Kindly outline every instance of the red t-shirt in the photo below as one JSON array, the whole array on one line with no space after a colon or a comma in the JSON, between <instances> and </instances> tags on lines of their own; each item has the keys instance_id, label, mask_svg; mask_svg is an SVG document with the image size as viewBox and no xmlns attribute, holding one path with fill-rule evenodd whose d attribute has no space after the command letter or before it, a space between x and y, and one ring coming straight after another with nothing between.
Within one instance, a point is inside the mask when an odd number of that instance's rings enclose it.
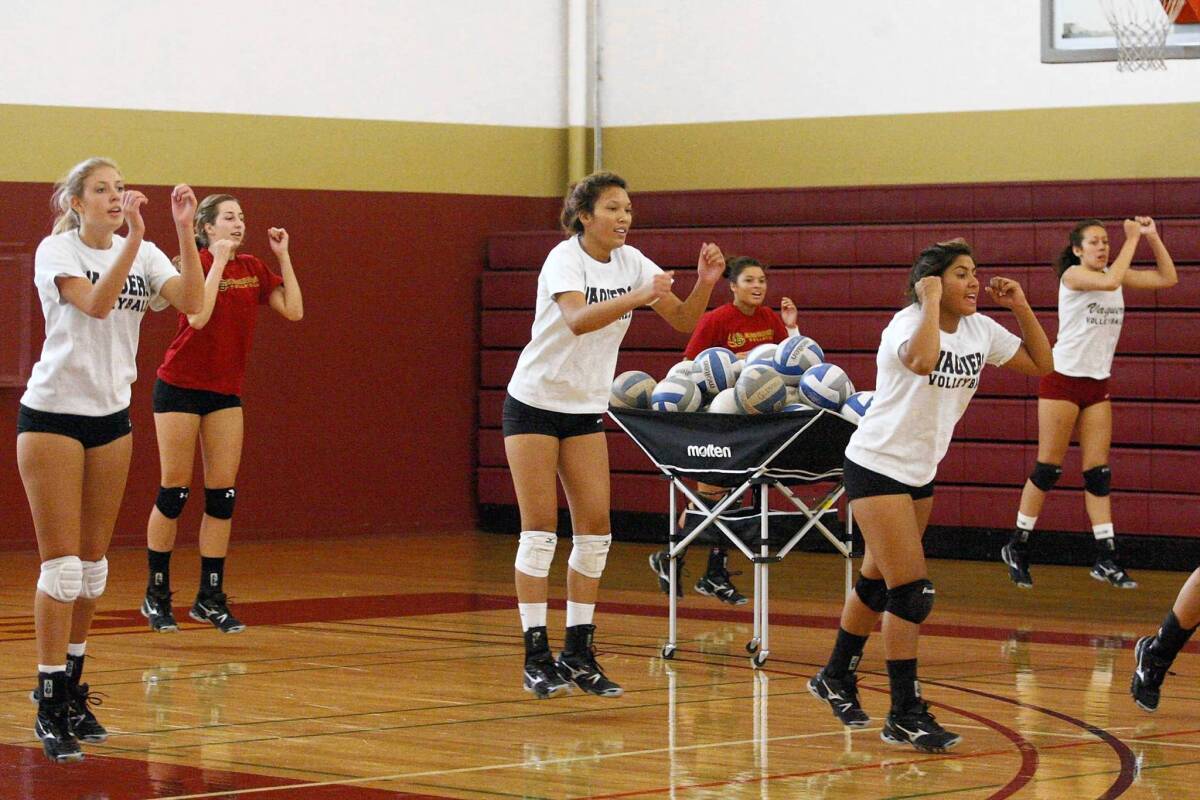
<instances>
[{"instance_id":1,"label":"red t-shirt","mask_svg":"<svg viewBox=\"0 0 1200 800\"><path fill-rule=\"evenodd\" d=\"M260 259L248 254L236 254L224 269L212 315L206 325L198 331L190 326L186 314L179 315L177 332L156 375L165 382L183 388L203 390L240 396L259 305L267 303L271 294L282 282L282 278L271 271ZM213 261L213 255L206 249L201 249L200 256L203 269L207 277Z\"/></svg>"},{"instance_id":2,"label":"red t-shirt","mask_svg":"<svg viewBox=\"0 0 1200 800\"><path fill-rule=\"evenodd\" d=\"M782 342L788 335L786 328L776 313L765 305L759 306L752 315L743 314L732 302L705 313L698 322L685 350L685 357L691 359L708 347L723 346L738 354L744 353L761 344Z\"/></svg>"}]
</instances>

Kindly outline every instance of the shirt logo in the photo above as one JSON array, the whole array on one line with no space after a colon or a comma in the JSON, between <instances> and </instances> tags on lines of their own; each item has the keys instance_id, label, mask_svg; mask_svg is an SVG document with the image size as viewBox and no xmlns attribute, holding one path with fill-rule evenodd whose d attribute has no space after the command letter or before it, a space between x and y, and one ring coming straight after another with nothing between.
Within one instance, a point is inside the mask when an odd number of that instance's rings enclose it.
<instances>
[{"instance_id":1,"label":"shirt logo","mask_svg":"<svg viewBox=\"0 0 1200 800\"><path fill-rule=\"evenodd\" d=\"M228 279L221 279L219 286L219 292L225 292L231 289L258 288L260 284L258 276L249 276L247 277Z\"/></svg>"},{"instance_id":2,"label":"shirt logo","mask_svg":"<svg viewBox=\"0 0 1200 800\"><path fill-rule=\"evenodd\" d=\"M1124 307L1107 306L1095 302L1087 304L1085 319L1086 325L1103 326L1121 326L1123 319Z\"/></svg>"},{"instance_id":3,"label":"shirt logo","mask_svg":"<svg viewBox=\"0 0 1200 800\"><path fill-rule=\"evenodd\" d=\"M928 377L929 385L947 389L955 389L966 388L975 389L978 385L978 377L984 365L984 354L979 352L961 356L948 351L941 350L936 368Z\"/></svg>"},{"instance_id":4,"label":"shirt logo","mask_svg":"<svg viewBox=\"0 0 1200 800\"><path fill-rule=\"evenodd\" d=\"M735 351L746 344L746 337L740 332L734 332L729 335L727 341L729 348L735 350Z\"/></svg>"}]
</instances>

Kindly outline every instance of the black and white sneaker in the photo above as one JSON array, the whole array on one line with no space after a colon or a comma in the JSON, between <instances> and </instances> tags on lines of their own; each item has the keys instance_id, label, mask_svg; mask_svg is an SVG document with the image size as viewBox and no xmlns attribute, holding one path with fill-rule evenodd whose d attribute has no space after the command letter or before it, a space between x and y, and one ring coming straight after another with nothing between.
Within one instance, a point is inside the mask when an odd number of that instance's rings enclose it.
<instances>
[{"instance_id":1,"label":"black and white sneaker","mask_svg":"<svg viewBox=\"0 0 1200 800\"><path fill-rule=\"evenodd\" d=\"M1002 547L1001 554L1002 561L1008 567L1010 580L1017 586L1021 588L1032 588L1033 584L1029 567L1028 551L1017 547L1010 541Z\"/></svg>"},{"instance_id":2,"label":"black and white sneaker","mask_svg":"<svg viewBox=\"0 0 1200 800\"><path fill-rule=\"evenodd\" d=\"M91 743L102 743L108 738L108 732L95 716L88 705L102 705L101 693L91 693L87 683L74 685L68 684L68 719L70 729L77 739ZM36 688L30 692L30 701L40 705L41 697L41 688Z\"/></svg>"},{"instance_id":3,"label":"black and white sneaker","mask_svg":"<svg viewBox=\"0 0 1200 800\"><path fill-rule=\"evenodd\" d=\"M593 641L595 625L575 625L567 628L566 647L559 657L557 664L562 677L572 682L585 692L602 697L616 697L623 694L622 687L607 677L596 661Z\"/></svg>"},{"instance_id":4,"label":"black and white sneaker","mask_svg":"<svg viewBox=\"0 0 1200 800\"><path fill-rule=\"evenodd\" d=\"M649 555L649 563L651 568L657 576L660 589L663 594L670 594L670 580L669 567L670 561L667 551L658 551ZM676 559L676 597L683 597L682 585L683 560L681 557Z\"/></svg>"},{"instance_id":5,"label":"black and white sneaker","mask_svg":"<svg viewBox=\"0 0 1200 800\"><path fill-rule=\"evenodd\" d=\"M523 688L534 695L538 699L544 699L567 694L570 686L569 682L561 675L553 658L547 651L542 657L526 660L524 668Z\"/></svg>"},{"instance_id":6,"label":"black and white sneaker","mask_svg":"<svg viewBox=\"0 0 1200 800\"><path fill-rule=\"evenodd\" d=\"M188 615L196 621L209 622L223 633L238 633L247 627L232 615L227 604L227 596L222 592L199 594Z\"/></svg>"},{"instance_id":7,"label":"black and white sneaker","mask_svg":"<svg viewBox=\"0 0 1200 800\"><path fill-rule=\"evenodd\" d=\"M707 571L697 582L694 587L696 592L708 596L715 597L725 603L736 606L746 604L748 599L739 592L730 580L731 574L727 568L727 554L722 550L714 550L710 556Z\"/></svg>"},{"instance_id":8,"label":"black and white sneaker","mask_svg":"<svg viewBox=\"0 0 1200 800\"><path fill-rule=\"evenodd\" d=\"M943 753L960 743L962 739L961 735L947 731L938 724L933 715L928 712L928 704L919 702L898 715L894 710L888 714L880 735L884 742L895 745L910 745L918 751L929 753Z\"/></svg>"},{"instance_id":9,"label":"black and white sneaker","mask_svg":"<svg viewBox=\"0 0 1200 800\"><path fill-rule=\"evenodd\" d=\"M1159 658L1148 651L1155 636L1144 636L1138 640L1134 648L1135 660L1135 668L1131 682L1130 691L1136 705L1143 710L1151 713L1156 711L1160 701L1160 687L1169 671L1170 663Z\"/></svg>"},{"instance_id":10,"label":"black and white sneaker","mask_svg":"<svg viewBox=\"0 0 1200 800\"><path fill-rule=\"evenodd\" d=\"M1090 571L1090 576L1099 581L1106 582L1115 587L1123 589L1135 589L1139 585L1128 574L1112 557L1102 557L1097 559Z\"/></svg>"},{"instance_id":11,"label":"black and white sneaker","mask_svg":"<svg viewBox=\"0 0 1200 800\"><path fill-rule=\"evenodd\" d=\"M147 591L139 612L148 620L151 630L157 632L178 632L178 625L173 615L171 604L171 597L173 593L168 592L162 593Z\"/></svg>"},{"instance_id":12,"label":"black and white sneaker","mask_svg":"<svg viewBox=\"0 0 1200 800\"><path fill-rule=\"evenodd\" d=\"M856 673L850 672L841 678L833 678L826 675L823 668L818 674L809 680L807 686L809 691L814 697L827 703L830 707L834 716L838 718L844 725L852 727L863 727L869 724L871 718L861 707L858 697Z\"/></svg>"},{"instance_id":13,"label":"black and white sneaker","mask_svg":"<svg viewBox=\"0 0 1200 800\"><path fill-rule=\"evenodd\" d=\"M64 702L57 703L39 703L34 730L37 737L42 743L44 752L47 758L57 763L67 763L81 761L84 757L78 740L70 728L68 704Z\"/></svg>"}]
</instances>

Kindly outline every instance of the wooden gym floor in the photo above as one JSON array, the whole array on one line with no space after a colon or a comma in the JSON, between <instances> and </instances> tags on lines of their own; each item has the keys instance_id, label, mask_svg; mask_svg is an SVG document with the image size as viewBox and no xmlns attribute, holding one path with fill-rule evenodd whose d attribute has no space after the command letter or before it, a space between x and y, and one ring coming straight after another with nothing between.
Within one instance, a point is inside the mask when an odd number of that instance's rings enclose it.
<instances>
[{"instance_id":1,"label":"wooden gym floor","mask_svg":"<svg viewBox=\"0 0 1200 800\"><path fill-rule=\"evenodd\" d=\"M862 668L862 699L874 722L849 733L804 688L831 646L842 592L842 560L798 552L772 569L772 653L763 670L754 670L744 648L750 633L750 606L734 609L690 591L704 560L699 549L690 555L677 658L664 662L665 604L646 565L649 545L617 544L610 556L597 637L602 666L627 689L623 698L568 697L536 702L520 688L521 642L510 581L514 538L470 533L397 538L236 544L226 577L233 608L251 627L239 635L222 635L185 618L199 565L195 550L178 550L172 568L180 633L151 634L137 611L144 585L144 551L112 552L109 588L90 641L85 680L106 696L97 713L113 734L104 745L87 745L84 763L57 767L45 760L31 731L34 654L30 607L38 560L33 553L0 554L0 797L27 800L159 798L795 798L1187 798L1200 780L1200 662L1194 642L1176 664L1157 715L1137 710L1128 696L1133 641L1155 628L1187 573L1136 573L1142 588L1122 592L1094 582L1083 568L1035 567L1033 591L1012 588L1001 565L943 561L931 564L939 598L922 640L922 685L940 721L966 738L948 755L926 755L881 743L878 732L888 701L879 640L870 643ZM552 574L551 640L561 644L563 544ZM749 594L749 574L734 579Z\"/></svg>"}]
</instances>

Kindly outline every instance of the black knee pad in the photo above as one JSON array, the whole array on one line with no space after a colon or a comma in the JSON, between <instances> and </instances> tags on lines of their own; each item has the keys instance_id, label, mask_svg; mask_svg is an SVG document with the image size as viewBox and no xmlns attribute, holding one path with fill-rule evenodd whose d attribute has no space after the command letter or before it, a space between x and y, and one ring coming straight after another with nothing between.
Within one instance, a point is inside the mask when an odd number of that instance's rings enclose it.
<instances>
[{"instance_id":1,"label":"black knee pad","mask_svg":"<svg viewBox=\"0 0 1200 800\"><path fill-rule=\"evenodd\" d=\"M927 579L922 579L888 590L886 610L896 616L913 623L918 624L922 623L931 613L935 597L935 592L932 582Z\"/></svg>"},{"instance_id":2,"label":"black knee pad","mask_svg":"<svg viewBox=\"0 0 1200 800\"><path fill-rule=\"evenodd\" d=\"M1030 482L1043 492L1048 492L1053 488L1061 476L1062 470L1060 465L1049 464L1038 461L1036 464L1029 477Z\"/></svg>"},{"instance_id":3,"label":"black knee pad","mask_svg":"<svg viewBox=\"0 0 1200 800\"><path fill-rule=\"evenodd\" d=\"M208 516L218 519L230 519L233 514L236 497L236 490L233 486L224 488L205 489L205 512Z\"/></svg>"},{"instance_id":4,"label":"black knee pad","mask_svg":"<svg viewBox=\"0 0 1200 800\"><path fill-rule=\"evenodd\" d=\"M164 487L160 485L155 505L162 515L169 519L177 519L182 512L190 493L189 487Z\"/></svg>"},{"instance_id":5,"label":"black knee pad","mask_svg":"<svg viewBox=\"0 0 1200 800\"><path fill-rule=\"evenodd\" d=\"M1102 497L1110 495L1111 486L1111 470L1108 465L1100 465L1082 472L1086 492L1095 496Z\"/></svg>"},{"instance_id":6,"label":"black knee pad","mask_svg":"<svg viewBox=\"0 0 1200 800\"><path fill-rule=\"evenodd\" d=\"M877 613L881 613L887 608L888 594L885 581L881 579L869 579L861 575L854 587L855 592L864 604L871 610Z\"/></svg>"}]
</instances>

